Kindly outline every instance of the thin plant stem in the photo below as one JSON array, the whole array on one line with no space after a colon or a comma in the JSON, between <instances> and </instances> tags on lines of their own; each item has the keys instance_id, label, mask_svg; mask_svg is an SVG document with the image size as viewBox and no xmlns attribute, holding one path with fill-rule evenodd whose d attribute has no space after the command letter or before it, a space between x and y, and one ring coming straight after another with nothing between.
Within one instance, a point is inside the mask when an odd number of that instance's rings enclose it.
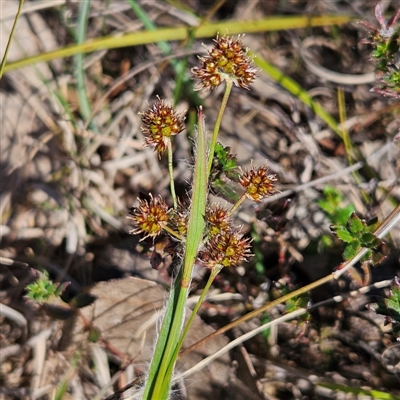
<instances>
[{"instance_id":1,"label":"thin plant stem","mask_svg":"<svg viewBox=\"0 0 400 400\"><path fill-rule=\"evenodd\" d=\"M179 241L183 241L184 239L180 234L174 231L174 230L167 226L164 226L163 229L164 230L170 234L171 235L178 239Z\"/></svg>"},{"instance_id":2,"label":"thin plant stem","mask_svg":"<svg viewBox=\"0 0 400 400\"><path fill-rule=\"evenodd\" d=\"M351 268L355 263L361 259L364 254L369 250L365 248L361 248L354 257L342 263L336 271L320 279L270 302L255 310L235 320L195 343L181 352L177 358L180 358L206 342L242 323L268 310L297 296L299 296L312 290L324 284L337 279ZM374 232L377 237L382 239L390 230L400 222L400 205L398 205L385 219Z\"/></svg>"},{"instance_id":3,"label":"thin plant stem","mask_svg":"<svg viewBox=\"0 0 400 400\"><path fill-rule=\"evenodd\" d=\"M207 170L207 177L209 176L211 171L215 149L219 132L220 127L227 103L233 84L232 80L226 80L226 84L225 91L221 104L217 119L215 123L213 134L211 141L209 152L209 156Z\"/></svg>"},{"instance_id":4,"label":"thin plant stem","mask_svg":"<svg viewBox=\"0 0 400 400\"><path fill-rule=\"evenodd\" d=\"M177 282L177 290L178 292L177 301L174 307L174 317L179 313L179 317L173 318L166 347L162 356L162 360L158 371L152 396L152 399L158 399L163 400L168 398L168 394L171 383L173 370L176 360L176 355L178 352L176 346L182 326L185 312L186 302L189 290L189 288L181 286L179 282Z\"/></svg>"},{"instance_id":5,"label":"thin plant stem","mask_svg":"<svg viewBox=\"0 0 400 400\"><path fill-rule=\"evenodd\" d=\"M205 224L204 219L207 195L207 165L206 136L202 109L200 106L198 116L197 154L193 178L193 188L183 262L170 294L165 314L157 341L143 395L143 400L167 400L174 367L179 349L177 347L180 337L184 320L187 298L194 265L202 238Z\"/></svg>"},{"instance_id":6,"label":"thin plant stem","mask_svg":"<svg viewBox=\"0 0 400 400\"><path fill-rule=\"evenodd\" d=\"M191 325L199 309L202 304L204 299L210 288L215 278L221 270L224 267L220 265L216 265L211 271L211 273L205 286L194 308L181 336L180 340L177 347L177 352L178 352L182 345Z\"/></svg>"},{"instance_id":7,"label":"thin plant stem","mask_svg":"<svg viewBox=\"0 0 400 400\"><path fill-rule=\"evenodd\" d=\"M310 284L296 290L268 303L261 307L235 320L214 332L184 350L180 353L178 358L181 358L185 355L192 351L206 342L223 333L240 324L268 310L297 296L301 295L334 279L333 273L326 276Z\"/></svg>"},{"instance_id":8,"label":"thin plant stem","mask_svg":"<svg viewBox=\"0 0 400 400\"><path fill-rule=\"evenodd\" d=\"M337 92L338 100L339 116L341 125L340 127L342 134L341 138L342 138L344 144L349 165L353 165L355 161L356 156L356 152L353 145L348 131L345 126L346 116L346 109L345 98L343 88L339 87ZM354 179L359 186L362 180L360 175L358 171L354 170L352 173ZM364 190L361 190L361 194L366 204L370 204L371 200ZM357 156L360 157L359 151Z\"/></svg>"},{"instance_id":9,"label":"thin plant stem","mask_svg":"<svg viewBox=\"0 0 400 400\"><path fill-rule=\"evenodd\" d=\"M216 352L210 355L201 361L193 367L178 375L177 379L190 376L199 371L216 359L220 357L227 352L245 341L255 336L259 333L273 326L276 326L282 323L301 316L307 313L307 310L303 308L300 308L288 314L286 314L274 320L264 324L240 336L223 347Z\"/></svg>"},{"instance_id":10,"label":"thin plant stem","mask_svg":"<svg viewBox=\"0 0 400 400\"><path fill-rule=\"evenodd\" d=\"M195 306L183 331L180 338L178 343L175 348L174 354L173 354L169 368L166 374L168 376L172 376L174 364L178 356L180 348L182 347L184 340L195 317L211 285L215 278L224 266L216 265L212 270L209 278L206 285L203 290L200 297ZM164 386L163 390L166 390L166 385L171 383L167 380L164 380Z\"/></svg>"},{"instance_id":11,"label":"thin plant stem","mask_svg":"<svg viewBox=\"0 0 400 400\"><path fill-rule=\"evenodd\" d=\"M89 120L91 113L90 106L86 91L85 76L84 68L83 64L84 58L84 53L80 53L76 55L75 62L75 70L77 82L77 88L80 111L82 116L82 120ZM80 7L79 14L78 27L76 35L76 41L78 45L82 44L86 39L86 35L87 25L91 2L90 0L81 2ZM96 130L94 125L92 121L89 122L89 126L92 130Z\"/></svg>"},{"instance_id":12,"label":"thin plant stem","mask_svg":"<svg viewBox=\"0 0 400 400\"><path fill-rule=\"evenodd\" d=\"M239 199L230 210L228 213L229 218L231 216L243 202L246 198L246 193L243 193Z\"/></svg>"},{"instance_id":13,"label":"thin plant stem","mask_svg":"<svg viewBox=\"0 0 400 400\"><path fill-rule=\"evenodd\" d=\"M177 207L177 199L175 189L174 179L173 172L173 154L171 141L169 141L168 148L167 147L168 159L168 165L170 184L171 196L172 196L174 208L176 209Z\"/></svg>"},{"instance_id":14,"label":"thin plant stem","mask_svg":"<svg viewBox=\"0 0 400 400\"><path fill-rule=\"evenodd\" d=\"M6 63L8 52L11 45L12 38L13 38L17 23L18 20L22 10L23 5L25 0L19 0L19 4L12 28L8 39L5 51L0 67L0 80L1 80Z\"/></svg>"}]
</instances>

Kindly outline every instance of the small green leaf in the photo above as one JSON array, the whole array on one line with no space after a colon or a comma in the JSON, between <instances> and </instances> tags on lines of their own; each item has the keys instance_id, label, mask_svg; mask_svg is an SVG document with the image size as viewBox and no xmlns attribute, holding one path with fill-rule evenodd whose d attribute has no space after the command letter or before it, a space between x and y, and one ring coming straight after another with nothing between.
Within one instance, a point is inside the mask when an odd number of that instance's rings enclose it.
<instances>
[{"instance_id":1,"label":"small green leaf","mask_svg":"<svg viewBox=\"0 0 400 400\"><path fill-rule=\"evenodd\" d=\"M350 243L354 241L354 237L352 235L348 230L343 227L341 227L335 231L338 238L347 243Z\"/></svg>"},{"instance_id":2,"label":"small green leaf","mask_svg":"<svg viewBox=\"0 0 400 400\"><path fill-rule=\"evenodd\" d=\"M361 261L367 261L372 259L373 253L371 250L368 250L361 259Z\"/></svg>"},{"instance_id":3,"label":"small green leaf","mask_svg":"<svg viewBox=\"0 0 400 400\"><path fill-rule=\"evenodd\" d=\"M373 248L375 248L379 246L383 243L382 240L376 237L370 242L370 247Z\"/></svg>"},{"instance_id":4,"label":"small green leaf","mask_svg":"<svg viewBox=\"0 0 400 400\"><path fill-rule=\"evenodd\" d=\"M376 238L374 234L369 232L365 233L364 232L361 236L361 243L363 247L371 247L371 245L375 238ZM373 247L375 247L374 245Z\"/></svg>"},{"instance_id":5,"label":"small green leaf","mask_svg":"<svg viewBox=\"0 0 400 400\"><path fill-rule=\"evenodd\" d=\"M359 249L360 247L359 243L357 242L352 242L346 247L343 253L343 256L345 260L348 260L354 257Z\"/></svg>"},{"instance_id":6,"label":"small green leaf","mask_svg":"<svg viewBox=\"0 0 400 400\"><path fill-rule=\"evenodd\" d=\"M350 221L349 219L348 224L350 232L355 233L362 232L363 230L364 225L361 219L354 213L350 216Z\"/></svg>"},{"instance_id":7,"label":"small green leaf","mask_svg":"<svg viewBox=\"0 0 400 400\"><path fill-rule=\"evenodd\" d=\"M40 277L33 283L26 286L27 294L27 298L34 301L40 302L44 302L56 296L57 290L58 285L53 283L49 278L47 272L43 272L45 273L40 273Z\"/></svg>"},{"instance_id":8,"label":"small green leaf","mask_svg":"<svg viewBox=\"0 0 400 400\"><path fill-rule=\"evenodd\" d=\"M371 261L373 266L381 264L387 257L385 255L375 252L373 252Z\"/></svg>"},{"instance_id":9,"label":"small green leaf","mask_svg":"<svg viewBox=\"0 0 400 400\"><path fill-rule=\"evenodd\" d=\"M337 209L333 217L335 223L343 225L345 225L350 216L355 210L354 204L350 204L346 206L347 207Z\"/></svg>"},{"instance_id":10,"label":"small green leaf","mask_svg":"<svg viewBox=\"0 0 400 400\"><path fill-rule=\"evenodd\" d=\"M328 214L331 215L335 212L336 208L335 205L325 200L319 200L318 203L319 207ZM332 222L334 222L333 220Z\"/></svg>"}]
</instances>

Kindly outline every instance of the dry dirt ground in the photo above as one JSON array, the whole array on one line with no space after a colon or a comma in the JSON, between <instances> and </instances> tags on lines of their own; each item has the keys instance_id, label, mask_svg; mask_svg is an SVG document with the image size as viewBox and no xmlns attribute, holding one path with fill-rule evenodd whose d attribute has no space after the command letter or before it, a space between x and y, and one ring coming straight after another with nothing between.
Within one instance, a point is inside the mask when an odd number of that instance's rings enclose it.
<instances>
[{"instance_id":1,"label":"dry dirt ground","mask_svg":"<svg viewBox=\"0 0 400 400\"><path fill-rule=\"evenodd\" d=\"M163 252L163 244L129 235L128 211L143 194L163 195L170 203L167 161L143 145L139 114L158 96L172 101L176 76L170 64L161 62L160 48L153 44L86 54L84 67L92 120L90 125L80 111L74 58L59 59L10 72L0 81L1 129L0 372L0 399L50 399L66 381L65 399L134 398L135 388L113 394L143 374L150 356L157 314L171 281L173 259ZM233 89L221 130L220 142L237 155L241 167L267 162L278 178L281 193L256 206L246 201L236 218L247 234L253 236L253 259L237 269L221 271L188 339L187 345L277 296L331 273L341 261L341 246L328 231L331 222L317 204L327 183L343 194L343 206L352 203L360 217L384 219L400 200L400 149L394 142L400 126L399 101L372 94L374 64L368 60L371 49L358 43L367 33L359 24L302 29L245 35L243 43L296 81L338 121L338 88L344 92L346 114L344 124L354 146L366 162L356 175L350 171L344 141L311 110L262 71L250 90ZM387 235L383 249L388 259L371 271L371 282L386 282L383 288L363 293L348 275L309 294L305 302L316 305L307 317L285 322L227 352L203 370L177 381L176 398L193 400L210 399L306 399L373 398L333 389L376 389L400 396L400 349L383 318L364 308L373 296L388 295L387 281L400 274L400 228ZM27 1L9 55L9 61L72 44L80 3L50 0L43 2ZM373 23L373 1L228 1L208 18L212 20L252 20L277 15L351 14ZM178 194L184 196L190 188L195 110L202 103L208 128L211 132L223 93L219 90L194 95L186 82L177 109L187 111L187 131L176 137L174 170ZM86 36L92 38L141 30L143 26L126 1L92 1ZM98 299L79 313L66 309L62 303L45 308L27 302L25 287L35 279L37 270L46 270L55 282L69 282L64 301L89 290ZM283 306L243 324L178 361L181 373L249 330L286 313ZM142 5L157 26L197 25L199 19L170 2L150 1ZM1 39L3 52L17 6L17 1L2 1ZM187 75L205 49L200 44L211 44L211 39L195 40L188 56ZM193 305L205 282L206 270L198 267L189 304ZM214 2L189 0L183 3L199 16L205 16ZM88 340L89 325L101 331L101 340L94 343ZM393 14L397 1L384 1L386 14ZM334 240L329 248L321 246L323 234ZM179 53L181 44L174 41L171 52ZM334 301L334 295L343 295L343 301Z\"/></svg>"}]
</instances>

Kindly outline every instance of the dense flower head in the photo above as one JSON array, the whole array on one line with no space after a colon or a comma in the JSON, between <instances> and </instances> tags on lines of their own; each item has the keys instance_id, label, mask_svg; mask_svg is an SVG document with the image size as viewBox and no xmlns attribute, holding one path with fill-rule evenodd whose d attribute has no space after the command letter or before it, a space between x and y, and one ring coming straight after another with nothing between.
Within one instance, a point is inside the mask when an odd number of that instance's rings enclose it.
<instances>
[{"instance_id":1,"label":"dense flower head","mask_svg":"<svg viewBox=\"0 0 400 400\"><path fill-rule=\"evenodd\" d=\"M227 35L221 37L217 34L214 45L211 49L208 49L208 56L200 57L201 67L193 67L192 71L194 78L199 80L198 89L213 89L220 85L225 80L231 80L235 85L246 89L255 79L257 71L252 65L252 58L247 54L248 50L243 48L243 44L239 37L236 39Z\"/></svg>"},{"instance_id":2,"label":"dense flower head","mask_svg":"<svg viewBox=\"0 0 400 400\"><path fill-rule=\"evenodd\" d=\"M154 237L158 236L169 221L169 215L170 211L167 205L161 196L154 198L150 193L150 201L139 199L139 206L132 209L128 217L134 221L135 228L130 231L130 233L135 234L143 233L145 235L142 240L148 237Z\"/></svg>"},{"instance_id":3,"label":"dense flower head","mask_svg":"<svg viewBox=\"0 0 400 400\"><path fill-rule=\"evenodd\" d=\"M178 203L177 208L172 210L170 217L170 225L173 230L183 237L185 237L187 233L187 229L189 218L189 211L190 207L187 203L183 202L178 198Z\"/></svg>"},{"instance_id":4,"label":"dense flower head","mask_svg":"<svg viewBox=\"0 0 400 400\"><path fill-rule=\"evenodd\" d=\"M249 170L244 173L239 179L239 183L246 189L246 196L251 199L257 202L261 201L264 198L270 196L276 192L275 183L277 179L275 174L268 174L269 171L267 166L260 167L253 167Z\"/></svg>"},{"instance_id":5,"label":"dense flower head","mask_svg":"<svg viewBox=\"0 0 400 400\"><path fill-rule=\"evenodd\" d=\"M238 265L242 261L246 261L247 257L251 255L250 248L250 241L242 236L244 235L237 229L230 229L229 231L225 231L218 235L210 237L210 239L206 242L204 247L200 254L200 259L205 263L207 267L211 269L218 265L225 267L233 267Z\"/></svg>"},{"instance_id":6,"label":"dense flower head","mask_svg":"<svg viewBox=\"0 0 400 400\"><path fill-rule=\"evenodd\" d=\"M206 219L208 226L208 232L209 236L215 236L223 232L227 231L231 229L231 224L232 222L227 210L223 207L219 206L212 207L208 207L206 211Z\"/></svg>"},{"instance_id":7,"label":"dense flower head","mask_svg":"<svg viewBox=\"0 0 400 400\"><path fill-rule=\"evenodd\" d=\"M175 112L172 107L168 105L158 97L156 102L146 111L140 114L142 120L143 126L141 127L142 131L145 136L145 141L147 145L155 148L161 158L161 153L164 153L170 142L170 137L179 133L184 130L184 117L180 114Z\"/></svg>"}]
</instances>

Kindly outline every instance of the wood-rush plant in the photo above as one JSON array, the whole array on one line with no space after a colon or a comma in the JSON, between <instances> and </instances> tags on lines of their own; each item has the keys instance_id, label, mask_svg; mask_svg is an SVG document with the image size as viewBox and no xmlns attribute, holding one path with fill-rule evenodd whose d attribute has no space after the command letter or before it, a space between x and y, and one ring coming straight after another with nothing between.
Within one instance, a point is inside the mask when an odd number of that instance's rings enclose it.
<instances>
[{"instance_id":1,"label":"wood-rush plant","mask_svg":"<svg viewBox=\"0 0 400 400\"><path fill-rule=\"evenodd\" d=\"M207 140L202 108L198 109L198 119L195 161L190 206L185 208L182 201L176 198L172 170L172 154L171 137L183 131L183 116L177 113L165 102L159 98L149 109L141 114L146 144L153 147L160 157L166 150L168 154L171 193L173 200L173 208L169 208L163 198L150 196L149 200L139 200L139 205L131 210L129 217L134 223L133 233L155 238L163 232L167 233L175 243L175 250L180 253L181 264L170 292L150 367L143 391L143 399L163 400L168 399L174 367L178 354L191 323L215 277L223 267L233 267L246 260L250 253L250 244L239 228L233 225L232 214L246 198L258 201L276 192L275 186L276 176L268 173L267 165L257 168L253 167L239 176L239 182L245 190L235 205L229 210L222 207L207 203L209 181L221 120L233 85L245 88L254 81L257 72L240 39L218 35L212 48L208 50L208 55L199 58L201 65L192 69L193 77L198 80L198 90L212 90L225 82L225 92L210 143ZM194 265L197 260L210 270L210 278L187 324L183 329L186 305Z\"/></svg>"},{"instance_id":2,"label":"wood-rush plant","mask_svg":"<svg viewBox=\"0 0 400 400\"><path fill-rule=\"evenodd\" d=\"M202 108L198 109L198 119L195 160L190 205L185 208L183 201L176 197L173 178L171 137L183 130L183 116L178 114L165 102L159 98L149 110L142 113L143 131L146 137L146 144L153 147L161 155L168 151L171 195L173 199L173 208L169 208L163 198L150 195L149 200L139 200L139 205L131 210L129 217L134 223L133 233L155 238L165 232L171 239L171 246L178 255L181 262L169 295L150 366L141 395L144 400L165 400L169 398L174 368L177 358L183 356L205 342L243 322L328 282L339 278L344 274L354 272L354 265L359 261L377 263L383 259L375 251L381 240L400 220L400 204L395 208L381 224L372 227L353 214L344 225L336 224L333 228L337 236L346 243L345 260L333 273L270 302L230 323L180 352L182 345L193 319L213 281L223 267L233 267L246 260L250 255L250 242L243 235L239 227L233 226L232 215L246 198L257 202L275 193L276 176L268 173L267 165L256 168L252 166L246 173L236 166L236 160L217 141L219 130L228 99L233 85L245 88L255 80L257 70L252 66L252 59L243 48L240 38L234 39L228 36L216 37L214 45L205 57L199 57L202 66L191 69L200 90L212 90L225 82L225 90L211 139L208 144ZM234 205L229 209L207 203L208 189L214 179L218 180L221 172L241 185L244 190ZM184 325L186 304L194 265L196 260L210 270L210 277L185 327ZM374 304L370 306L380 312L385 308ZM391 312L391 321L397 321ZM398 304L392 300L390 304Z\"/></svg>"}]
</instances>

